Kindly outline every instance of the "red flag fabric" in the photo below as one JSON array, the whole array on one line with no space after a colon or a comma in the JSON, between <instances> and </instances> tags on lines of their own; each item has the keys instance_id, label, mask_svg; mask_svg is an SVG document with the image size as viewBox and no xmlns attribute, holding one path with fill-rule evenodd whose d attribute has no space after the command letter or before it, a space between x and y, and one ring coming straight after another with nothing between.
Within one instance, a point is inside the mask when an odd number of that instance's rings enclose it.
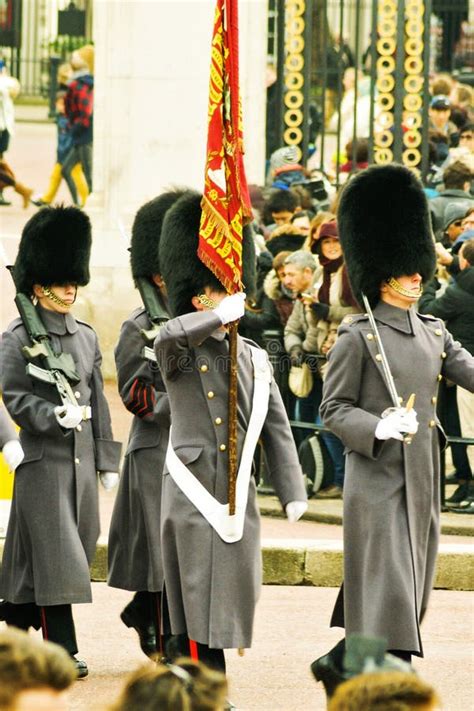
<instances>
[{"instance_id":1,"label":"red flag fabric","mask_svg":"<svg viewBox=\"0 0 474 711\"><path fill-rule=\"evenodd\" d=\"M238 0L217 0L215 13L212 46L208 114L208 138L204 189L198 251L198 256L220 281L230 294L242 289L242 231L244 221L252 216L243 160L243 139L238 64Z\"/></svg>"}]
</instances>

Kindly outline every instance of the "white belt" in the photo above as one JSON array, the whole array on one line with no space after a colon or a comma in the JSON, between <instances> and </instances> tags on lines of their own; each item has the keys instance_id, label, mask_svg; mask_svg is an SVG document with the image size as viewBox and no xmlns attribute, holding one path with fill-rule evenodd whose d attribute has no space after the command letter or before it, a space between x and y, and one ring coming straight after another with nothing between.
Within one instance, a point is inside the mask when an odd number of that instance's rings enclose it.
<instances>
[{"instance_id":1,"label":"white belt","mask_svg":"<svg viewBox=\"0 0 474 711\"><path fill-rule=\"evenodd\" d=\"M254 452L268 411L270 388L272 377L266 351L250 346L254 373L254 388L251 413L244 442L236 483L236 506L234 515L229 515L229 505L220 503L207 490L175 453L172 444L172 429L171 427L166 458L166 464L170 475L176 484L225 542L230 543L236 542L242 539L248 496L248 489Z\"/></svg>"}]
</instances>

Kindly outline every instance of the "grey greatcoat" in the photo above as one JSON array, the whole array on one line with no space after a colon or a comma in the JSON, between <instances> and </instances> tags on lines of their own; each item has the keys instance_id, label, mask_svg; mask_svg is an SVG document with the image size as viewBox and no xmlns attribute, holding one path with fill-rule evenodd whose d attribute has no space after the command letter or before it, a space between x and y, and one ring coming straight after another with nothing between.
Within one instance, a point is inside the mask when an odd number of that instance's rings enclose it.
<instances>
[{"instance_id":1,"label":"grey greatcoat","mask_svg":"<svg viewBox=\"0 0 474 711\"><path fill-rule=\"evenodd\" d=\"M141 334L142 329L150 330L151 324L145 311L142 307L137 310L124 322L115 352L119 391L125 407L135 415L132 424L120 483L115 502L108 542L109 568L108 584L113 587L136 591L158 592L162 590L163 582L160 536L160 516L162 475L169 433L169 402L157 364L143 358L141 354L145 342Z\"/></svg>"},{"instance_id":2,"label":"grey greatcoat","mask_svg":"<svg viewBox=\"0 0 474 711\"><path fill-rule=\"evenodd\" d=\"M254 481L251 476L243 537L236 543L225 543L175 484L165 465L162 504L162 539L165 587L169 605L171 627L174 634L187 633L191 639L218 649L250 647L255 608L261 585L260 523ZM169 321L162 329L155 342L155 349L170 401L172 428L172 442L175 452L211 494L222 503L227 502L227 453L221 450L227 443L228 373L228 343L222 332L216 332L222 322L213 311L187 314ZM272 382L267 416L261 436L273 485L283 506L293 500L306 501L306 494L302 474L287 417L277 386ZM253 368L248 344L238 337L238 462L249 419L253 390Z\"/></svg>"},{"instance_id":3,"label":"grey greatcoat","mask_svg":"<svg viewBox=\"0 0 474 711\"><path fill-rule=\"evenodd\" d=\"M97 471L118 471L121 444L113 441L108 406L103 393L103 384L100 368L101 358L96 335L92 328L69 314L64 315L38 307L41 318L51 337L54 351L71 353L81 380L74 388L79 405L92 406L92 420L85 421L75 430L65 430L55 421L54 408L61 403L55 386L32 378L24 371L27 362L21 351L22 345L29 345L29 338L20 319L13 321L3 335L0 349L3 397L11 418L21 427L20 440L26 457L16 471L12 507L5 545L0 582L0 597L12 603L35 603L41 606L91 602L91 592L89 567L94 555L99 529Z\"/></svg>"},{"instance_id":4,"label":"grey greatcoat","mask_svg":"<svg viewBox=\"0 0 474 711\"><path fill-rule=\"evenodd\" d=\"M12 423L5 409L4 405L0 401L0 450L2 450L6 443L12 440L19 440L18 436L16 433Z\"/></svg>"},{"instance_id":5,"label":"grey greatcoat","mask_svg":"<svg viewBox=\"0 0 474 711\"><path fill-rule=\"evenodd\" d=\"M366 315L347 316L341 325L337 342L330 354L321 410L324 423L341 439L346 448L346 471L344 489L344 584L335 607L332 625L345 627L346 634L359 633L387 638L389 649L407 651L419 655L423 653L419 627L426 611L433 580L439 539L440 483L440 441L445 442L436 415L436 400L439 380L444 376L469 390L474 391L474 358L453 339L441 321L412 310L406 311L381 302L373 309L399 396L406 402L411 393L415 393L419 428L410 445L396 440L378 441L374 434L382 412L392 404L384 378L377 347Z\"/></svg>"}]
</instances>

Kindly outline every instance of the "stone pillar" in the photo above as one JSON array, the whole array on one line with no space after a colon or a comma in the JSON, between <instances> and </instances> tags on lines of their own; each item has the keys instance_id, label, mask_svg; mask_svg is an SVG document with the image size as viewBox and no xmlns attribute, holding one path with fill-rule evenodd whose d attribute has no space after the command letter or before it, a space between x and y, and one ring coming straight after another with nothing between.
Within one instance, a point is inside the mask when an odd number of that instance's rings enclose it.
<instances>
[{"instance_id":1,"label":"stone pillar","mask_svg":"<svg viewBox=\"0 0 474 711\"><path fill-rule=\"evenodd\" d=\"M104 372L108 378L114 374L112 351L122 320L140 300L129 275L127 244L119 231L119 222L129 234L135 211L146 201L170 186L189 186L202 190L207 133L207 112L211 41L215 0L94 0L95 75L94 144L94 192L86 206L93 222L94 241L91 284L81 292L80 313L98 329L104 355ZM246 153L246 167L249 182L263 184L264 175L266 38L267 0L240 1L240 59Z\"/></svg>"}]
</instances>

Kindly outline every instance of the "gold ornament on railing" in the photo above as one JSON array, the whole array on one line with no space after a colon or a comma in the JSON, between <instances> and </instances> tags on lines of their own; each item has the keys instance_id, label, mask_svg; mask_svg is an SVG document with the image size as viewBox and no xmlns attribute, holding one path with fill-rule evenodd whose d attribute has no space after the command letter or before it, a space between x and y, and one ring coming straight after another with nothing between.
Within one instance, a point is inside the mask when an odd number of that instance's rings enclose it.
<instances>
[{"instance_id":1,"label":"gold ornament on railing","mask_svg":"<svg viewBox=\"0 0 474 711\"><path fill-rule=\"evenodd\" d=\"M304 96L303 92L304 82L304 38L305 22L304 15L306 7L305 0L287 0L285 15L285 34L286 40L285 44L286 54L285 69L284 124L285 128L283 136L285 145L297 146L298 152L298 161L302 155L301 147L303 140L303 112Z\"/></svg>"},{"instance_id":2,"label":"gold ornament on railing","mask_svg":"<svg viewBox=\"0 0 474 711\"><path fill-rule=\"evenodd\" d=\"M421 129L422 125L422 114L423 102L422 95L424 80L423 72L424 68L423 56L424 42L424 3L420 0L406 0L405 11L406 18L405 29L406 38L405 45L406 58L404 64L405 73L404 86L405 94L403 104L403 118L404 124L407 128L403 136L404 149L402 158L404 165L413 168L418 168L421 164L421 152L419 148L422 141Z\"/></svg>"},{"instance_id":3,"label":"gold ornament on railing","mask_svg":"<svg viewBox=\"0 0 474 711\"><path fill-rule=\"evenodd\" d=\"M378 33L377 46L378 57L376 67L377 76L376 83L376 104L377 108L376 115L376 128L374 136L374 163L379 164L391 163L393 159L393 152L391 148L394 138L392 129L394 121L393 117L395 77L394 78L395 66L396 38L397 28L397 0L380 0L378 4L377 33Z\"/></svg>"},{"instance_id":4,"label":"gold ornament on railing","mask_svg":"<svg viewBox=\"0 0 474 711\"><path fill-rule=\"evenodd\" d=\"M424 73L423 51L424 47L424 18L425 8L423 0L405 0L404 19L405 39L403 47L397 47L397 14L402 11L395 0L379 0L377 26L378 38L377 42L376 115L376 126L374 132L374 161L378 164L386 164L393 160L393 134L395 99L395 81L403 81L403 126L404 124L402 161L405 166L418 170L421 164L422 120ZM404 52L403 76L396 78L396 51Z\"/></svg>"}]
</instances>

